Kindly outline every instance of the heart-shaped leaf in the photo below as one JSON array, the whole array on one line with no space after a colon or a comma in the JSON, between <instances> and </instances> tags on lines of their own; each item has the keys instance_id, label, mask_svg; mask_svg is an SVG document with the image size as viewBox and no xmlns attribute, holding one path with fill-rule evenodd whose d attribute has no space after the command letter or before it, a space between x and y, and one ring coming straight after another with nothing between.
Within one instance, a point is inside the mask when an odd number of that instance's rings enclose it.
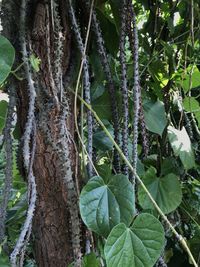
<instances>
[{"instance_id":1,"label":"heart-shaped leaf","mask_svg":"<svg viewBox=\"0 0 200 267\"><path fill-rule=\"evenodd\" d=\"M190 139L187 133L185 128L183 126L182 130L178 130L171 126L168 126L168 137L171 145L176 156L179 156L183 165L187 170L191 168L195 167L195 160L194 153L192 148Z\"/></svg>"},{"instance_id":2,"label":"heart-shaped leaf","mask_svg":"<svg viewBox=\"0 0 200 267\"><path fill-rule=\"evenodd\" d=\"M0 36L0 85L3 83L10 73L15 57L15 52L14 48L11 44L6 38L1 35Z\"/></svg>"},{"instance_id":3,"label":"heart-shaped leaf","mask_svg":"<svg viewBox=\"0 0 200 267\"><path fill-rule=\"evenodd\" d=\"M149 131L159 134L161 137L163 132L167 124L167 120L164 107L164 104L160 101L155 102L155 103L150 101L146 101L143 106L144 110L144 116L146 124L147 127Z\"/></svg>"},{"instance_id":4,"label":"heart-shaped leaf","mask_svg":"<svg viewBox=\"0 0 200 267\"><path fill-rule=\"evenodd\" d=\"M156 174L156 169L152 167L148 169L148 170L144 176L143 181L145 185L158 205L165 214L169 213L176 209L180 204L182 200L182 194L180 182L175 174L171 173L163 177L157 177ZM139 203L142 207L144 209L154 209L154 205L150 202L149 198L141 186L139 186L138 195Z\"/></svg>"},{"instance_id":5,"label":"heart-shaped leaf","mask_svg":"<svg viewBox=\"0 0 200 267\"><path fill-rule=\"evenodd\" d=\"M129 225L133 217L135 211L134 204L134 195L133 188L130 182L126 176L122 175L116 175L109 178L109 179L96 176L89 180L87 184L83 189L81 193L80 200L80 208L81 216L84 222L88 228L97 233L106 237L114 226L121 222L126 223L124 224Z\"/></svg>"},{"instance_id":6,"label":"heart-shaped leaf","mask_svg":"<svg viewBox=\"0 0 200 267\"><path fill-rule=\"evenodd\" d=\"M104 251L107 264L107 267L152 267L156 261L159 257L164 245L164 230L160 222L153 216L149 214L144 214L139 215L135 220L132 226L129 228L123 223L119 224L113 228L107 239Z\"/></svg>"}]
</instances>

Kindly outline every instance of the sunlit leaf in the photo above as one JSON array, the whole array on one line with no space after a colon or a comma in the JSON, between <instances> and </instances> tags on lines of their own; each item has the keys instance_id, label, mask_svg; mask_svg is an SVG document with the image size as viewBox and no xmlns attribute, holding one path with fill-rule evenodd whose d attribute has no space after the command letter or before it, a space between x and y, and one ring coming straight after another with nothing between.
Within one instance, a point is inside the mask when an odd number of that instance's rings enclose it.
<instances>
[{"instance_id":1,"label":"sunlit leaf","mask_svg":"<svg viewBox=\"0 0 200 267\"><path fill-rule=\"evenodd\" d=\"M183 105L185 110L188 112L192 112L195 116L195 117L198 122L199 127L200 125L200 106L198 101L193 97L185 97L183 101Z\"/></svg>"},{"instance_id":2,"label":"sunlit leaf","mask_svg":"<svg viewBox=\"0 0 200 267\"><path fill-rule=\"evenodd\" d=\"M180 157L182 163L186 169L189 169L195 167L195 160L194 153L192 148L190 139L184 127L183 126L182 130L178 130L171 126L168 126L168 137L171 145L175 154L175 155Z\"/></svg>"},{"instance_id":3,"label":"sunlit leaf","mask_svg":"<svg viewBox=\"0 0 200 267\"><path fill-rule=\"evenodd\" d=\"M196 87L200 86L200 72L196 66L195 66L192 71L192 66L189 66L188 69L188 74L183 77L184 78L180 83L183 88L185 92L189 92L187 91L189 90ZM189 73L192 72L192 74Z\"/></svg>"},{"instance_id":4,"label":"sunlit leaf","mask_svg":"<svg viewBox=\"0 0 200 267\"><path fill-rule=\"evenodd\" d=\"M161 101L158 100L157 102L147 101L145 102L143 106L144 110L144 114L146 125L149 131L159 134L161 136L167 124L167 120L165 112L164 105Z\"/></svg>"},{"instance_id":5,"label":"sunlit leaf","mask_svg":"<svg viewBox=\"0 0 200 267\"><path fill-rule=\"evenodd\" d=\"M33 54L30 56L30 62L33 68L36 72L39 72L40 68L41 59L40 59Z\"/></svg>"}]
</instances>

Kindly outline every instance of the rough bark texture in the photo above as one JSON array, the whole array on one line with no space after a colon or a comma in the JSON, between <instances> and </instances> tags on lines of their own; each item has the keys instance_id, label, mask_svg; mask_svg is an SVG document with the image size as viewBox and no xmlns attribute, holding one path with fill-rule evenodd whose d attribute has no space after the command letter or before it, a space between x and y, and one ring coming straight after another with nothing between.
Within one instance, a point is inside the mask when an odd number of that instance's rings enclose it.
<instances>
[{"instance_id":1,"label":"rough bark texture","mask_svg":"<svg viewBox=\"0 0 200 267\"><path fill-rule=\"evenodd\" d=\"M38 266L66 266L66 264L72 261L73 252L72 251L69 213L67 207L67 197L66 188L62 181L62 173L60 170L60 164L59 159L51 145L46 142L46 138L42 132L38 130L37 135L37 147L34 167L36 178L38 198L37 203L37 208L35 213L33 230L34 234L35 252ZM52 115L49 121L49 125L54 125L56 119L56 115ZM53 129L55 135L58 129Z\"/></svg>"},{"instance_id":2,"label":"rough bark texture","mask_svg":"<svg viewBox=\"0 0 200 267\"><path fill-rule=\"evenodd\" d=\"M67 186L62 177L66 174L63 167L66 162L62 162L62 158L59 154L59 150L66 149L59 141L62 137L61 133L60 120L63 115L63 105L67 105L66 132L68 133L66 145L70 155L69 159L73 175L74 189L76 190L76 170L77 166L76 149L74 141L74 134L75 136L72 96L66 92L66 101L60 100L60 93L54 81L55 69L55 59L56 41L51 9L51 1L39 0L41 1L30 0L27 15L28 20L27 35L31 45L31 49L37 57L41 59L40 71L35 76L37 92L35 111L37 131L36 138L37 144L34 165L34 173L36 178L37 190L37 204L33 224L33 238L35 246L35 256L38 267L53 267L57 266L61 267L65 267L73 261L74 252L72 242L73 238L72 227L72 223L79 225L79 221L75 222L70 222L70 212ZM21 59L20 50L18 43L20 36L18 21L20 4L10 0L4 0L2 4L3 13L2 17L4 30L4 34L12 41L17 51L17 59L19 64ZM63 78L68 75L70 62L71 48L71 36L68 23L67 7L65 5L65 1L57 1L60 24L62 31L62 70ZM16 81L18 90L18 102L17 109L19 117L21 130L23 136L24 127L27 117L27 107L29 100L27 93L25 81L21 82ZM74 192L74 197L78 196L78 192Z\"/></svg>"}]
</instances>

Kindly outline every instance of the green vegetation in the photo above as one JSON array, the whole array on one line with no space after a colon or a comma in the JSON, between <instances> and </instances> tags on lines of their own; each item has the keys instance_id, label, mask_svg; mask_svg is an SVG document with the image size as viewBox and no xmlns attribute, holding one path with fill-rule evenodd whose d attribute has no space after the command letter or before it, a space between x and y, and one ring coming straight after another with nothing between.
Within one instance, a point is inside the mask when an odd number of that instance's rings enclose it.
<instances>
[{"instance_id":1,"label":"green vegetation","mask_svg":"<svg viewBox=\"0 0 200 267\"><path fill-rule=\"evenodd\" d=\"M200 54L200 5L198 0L166 1L133 1L133 10L131 1L96 1L95 6L90 11L91 16L88 24L89 10L85 21L80 22L80 28L85 38L82 44L77 37L79 30L74 21L71 22L74 41L77 45L73 73L67 89L75 99L75 124L78 137L74 139L80 164L76 162L78 171L81 175L78 181L79 208L82 221L87 228L87 234L82 238L87 247L82 246L82 266L87 267L157 267L162 266L177 267L198 266L200 262ZM0 267L10 266L9 257L15 246L27 214L26 194L31 194L23 177L23 159L18 153L22 138L19 128L21 118L19 114L16 123L10 125L9 103L0 100L0 136L2 140L0 146L0 218L3 222L3 209L5 205L6 180L9 172L8 145L5 136L9 123L12 142L12 188L9 192L9 198L5 223L5 230L0 231ZM41 72L42 59L33 53L25 60L15 62L18 67L13 71L16 51L8 40L0 34L0 87L11 95L8 89L11 80L14 80L16 84L27 78L23 69L26 64L30 66L34 79ZM28 244L23 267L36 266L33 234ZM69 266L78 266L74 254L74 261ZM95 23L97 17L99 21L99 29ZM73 7L69 14L73 18ZM79 82L83 73L83 82ZM84 32L86 28L89 35Z\"/></svg>"}]
</instances>

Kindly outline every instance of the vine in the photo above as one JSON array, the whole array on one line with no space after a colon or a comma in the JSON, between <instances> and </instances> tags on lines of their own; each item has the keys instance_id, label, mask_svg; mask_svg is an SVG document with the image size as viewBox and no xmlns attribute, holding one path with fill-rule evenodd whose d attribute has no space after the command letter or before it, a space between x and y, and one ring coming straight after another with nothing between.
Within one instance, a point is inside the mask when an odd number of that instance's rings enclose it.
<instances>
[{"instance_id":1,"label":"vine","mask_svg":"<svg viewBox=\"0 0 200 267\"><path fill-rule=\"evenodd\" d=\"M57 93L59 89L58 85L60 72L60 67L59 69L60 63L60 58L58 58L55 62L55 66L54 70L52 67L51 56L51 51L50 46L51 48L51 44L50 35L51 37L50 26L48 22L47 24L46 40L47 54L48 69L49 75L50 85L52 90L52 94L55 99L55 100L58 105L58 95ZM46 10L47 20L49 23L50 19L49 12L49 8L47 4L46 6ZM60 40L58 38L58 44L57 42L53 45L55 45L55 53L57 53L57 50L59 46L59 42ZM54 79L55 72L56 74L56 75ZM54 17L52 19L54 22ZM55 14L54 12L53 14ZM56 20L57 22L57 19Z\"/></svg>"},{"instance_id":2,"label":"vine","mask_svg":"<svg viewBox=\"0 0 200 267\"><path fill-rule=\"evenodd\" d=\"M150 148L149 147L149 142L148 133L146 127L146 125L144 117L144 111L142 106L142 102L140 98L140 113L139 111L140 119L140 127L141 129L142 143L144 154L145 159L148 156Z\"/></svg>"},{"instance_id":3,"label":"vine","mask_svg":"<svg viewBox=\"0 0 200 267\"><path fill-rule=\"evenodd\" d=\"M61 19L59 15L58 8L58 3L57 3L53 0L52 0L51 4L52 14L52 23L54 35L54 45L55 49L54 56L54 76L55 84L58 90L59 94L60 101L62 102L63 92L63 81L62 83L63 76L62 71L63 51L63 43L64 37L62 31L61 23Z\"/></svg>"},{"instance_id":4,"label":"vine","mask_svg":"<svg viewBox=\"0 0 200 267\"><path fill-rule=\"evenodd\" d=\"M79 29L75 15L75 13L72 5L71 0L69 0L69 12L71 19L75 35L79 49L80 52L83 59L83 71L84 75L83 76L84 92L85 98L88 104L91 104L90 87L90 80L88 62L84 52L84 46L82 38ZM90 159L92 159L93 151L93 144L92 146L93 140L93 120L92 116L91 111L87 111L87 116L88 136L88 141L87 148L88 154ZM88 173L89 177L93 177L93 168L91 163L89 159L88 166Z\"/></svg>"},{"instance_id":5,"label":"vine","mask_svg":"<svg viewBox=\"0 0 200 267\"><path fill-rule=\"evenodd\" d=\"M120 142L120 138L119 137L120 133L119 128L119 117L117 105L116 95L114 83L107 55L104 43L104 40L102 36L101 29L99 25L95 11L93 11L92 19L93 23L93 28L96 35L98 48L98 52L102 63L103 69L105 73L106 79L108 84L108 88L110 95L111 107L113 122L115 140L118 144ZM121 169L120 165L120 161L118 153L115 149L114 151L114 162L113 164L116 172L119 173Z\"/></svg>"},{"instance_id":6,"label":"vine","mask_svg":"<svg viewBox=\"0 0 200 267\"><path fill-rule=\"evenodd\" d=\"M28 196L29 197L28 201L29 207L28 205L27 215L22 229L14 249L10 256L10 260L12 267L18 267L17 258L18 254L20 256L19 261L19 266L22 267L23 265L24 255L26 248L27 243L28 245L28 239L29 241L32 226L32 222L34 214L36 201L36 196L37 192L36 191L36 187L35 178L33 174L33 165L35 153L36 145L36 128L35 121L33 121L33 130L32 145L31 156L28 169L28 177L27 175L28 181L28 189L29 187Z\"/></svg>"},{"instance_id":7,"label":"vine","mask_svg":"<svg viewBox=\"0 0 200 267\"><path fill-rule=\"evenodd\" d=\"M125 53L126 33L126 17L127 13L125 1L122 2L121 26L120 41L120 45L119 49L120 53L121 74L121 81L122 79L121 85L123 108L123 115L122 136L122 150L127 159L128 157L128 135L129 137L128 130L129 117L128 104L128 97L127 76L126 62ZM128 166L124 164L122 172L126 175L128 175Z\"/></svg>"},{"instance_id":8,"label":"vine","mask_svg":"<svg viewBox=\"0 0 200 267\"><path fill-rule=\"evenodd\" d=\"M67 106L67 102L65 102L65 104L63 108L63 110L59 119L59 138L56 145L58 154L60 158L61 162L63 162L62 170L63 172L63 180L66 185L67 189L68 196L67 199L67 203L69 207L70 216L70 220L72 236L72 244L73 252L75 263L74 267L79 267L81 263L81 255L82 257L80 241L81 242L80 238L81 234L79 217L78 198L78 188L75 187L75 184L73 178L73 173L71 167L70 155L68 147L68 144L71 143L71 139L68 132L66 125L66 117L67 119L69 113L68 112L66 106Z\"/></svg>"},{"instance_id":9,"label":"vine","mask_svg":"<svg viewBox=\"0 0 200 267\"><path fill-rule=\"evenodd\" d=\"M138 124L139 120L140 100L140 94L139 73L139 55L138 53L139 49L138 38L138 34L136 22L136 18L132 5L132 1L128 0L127 2L128 16L128 23L127 27L129 38L132 53L134 65L134 84L133 88L134 104L134 109L133 130L133 168L136 169L137 163L137 158L138 152L137 154L138 134ZM135 177L131 177L132 179L133 184L135 184Z\"/></svg>"},{"instance_id":10,"label":"vine","mask_svg":"<svg viewBox=\"0 0 200 267\"><path fill-rule=\"evenodd\" d=\"M31 70L28 59L28 56L26 40L26 34L25 30L27 5L26 0L22 0L21 6L20 10L21 10L20 24L21 32L21 43L23 59L25 63L25 72L28 83L29 95L29 103L28 118L25 126L25 130L23 138L23 151L24 165L27 173L28 183L28 200L29 204L26 218L21 232L15 247L13 251L10 256L11 265L14 267L17 266L17 256L19 255L23 258L23 252L27 243L26 236L29 237L29 232L32 226L32 222L36 203L36 189L35 178L33 172L33 162L35 153L36 139L36 129L34 111L35 100L36 96L36 92L34 82L32 78ZM32 149L30 149L31 137L32 132ZM20 260L20 261L22 265L22 261Z\"/></svg>"}]
</instances>

